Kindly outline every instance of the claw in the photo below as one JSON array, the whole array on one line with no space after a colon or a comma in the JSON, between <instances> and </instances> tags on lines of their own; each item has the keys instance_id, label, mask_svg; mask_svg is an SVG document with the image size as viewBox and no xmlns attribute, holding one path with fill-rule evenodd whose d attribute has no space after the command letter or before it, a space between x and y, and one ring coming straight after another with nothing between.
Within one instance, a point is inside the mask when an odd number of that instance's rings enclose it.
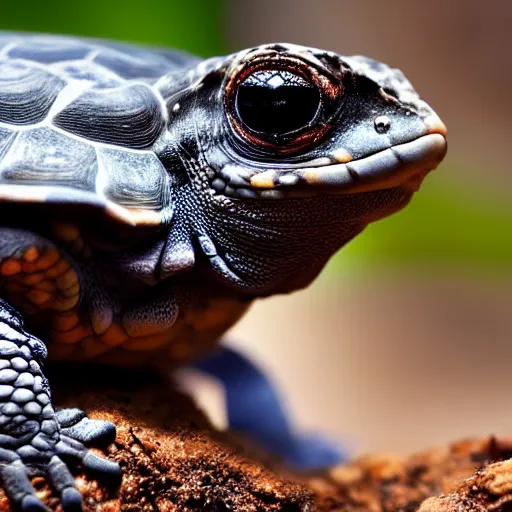
<instances>
[{"instance_id":1,"label":"claw","mask_svg":"<svg viewBox=\"0 0 512 512\"><path fill-rule=\"evenodd\" d=\"M101 420L92 420L86 417L75 424L61 430L62 434L81 442L85 444L90 444L94 443L95 446L104 445L108 445L115 440L116 432L116 428L114 424L110 422Z\"/></svg>"},{"instance_id":2,"label":"claw","mask_svg":"<svg viewBox=\"0 0 512 512\"><path fill-rule=\"evenodd\" d=\"M64 512L81 512L83 503L81 494L75 487L70 487L63 490L61 496L61 502Z\"/></svg>"},{"instance_id":3,"label":"claw","mask_svg":"<svg viewBox=\"0 0 512 512\"><path fill-rule=\"evenodd\" d=\"M78 422L86 417L86 413L82 410L77 408L67 408L56 411L55 415L57 420L62 428L70 427L77 424Z\"/></svg>"},{"instance_id":4,"label":"claw","mask_svg":"<svg viewBox=\"0 0 512 512\"><path fill-rule=\"evenodd\" d=\"M104 481L117 485L121 480L122 472L118 464L103 457L96 455L91 451L85 448L80 442L61 434L61 440L56 446L56 450L59 456L72 460L76 463L82 464L89 472L95 473Z\"/></svg>"},{"instance_id":5,"label":"claw","mask_svg":"<svg viewBox=\"0 0 512 512\"><path fill-rule=\"evenodd\" d=\"M13 510L24 512L42 512L47 510L44 504L36 495L29 478L29 467L24 464L24 457L32 461L36 460L33 454L38 455L38 464L47 473L49 481L60 496L63 512L83 512L82 495L75 486L75 480L66 462L81 465L87 470L113 486L121 482L122 473L118 464L96 455L86 448L82 441L113 440L115 437L115 426L109 422L84 418L81 410L73 409L59 416L59 420L70 426L58 431L60 439L56 442L42 432L17 449L18 453L5 447L0 447L0 482L11 500Z\"/></svg>"},{"instance_id":6,"label":"claw","mask_svg":"<svg viewBox=\"0 0 512 512\"><path fill-rule=\"evenodd\" d=\"M33 495L27 495L21 500L20 507L21 512L46 512L47 510L45 506L40 499Z\"/></svg>"},{"instance_id":7,"label":"claw","mask_svg":"<svg viewBox=\"0 0 512 512\"><path fill-rule=\"evenodd\" d=\"M58 456L53 456L48 465L48 471L51 482L55 488L61 495L61 502L64 512L82 512L82 498L80 493L75 487L74 479L68 468Z\"/></svg>"},{"instance_id":8,"label":"claw","mask_svg":"<svg viewBox=\"0 0 512 512\"><path fill-rule=\"evenodd\" d=\"M46 511L46 508L36 495L28 476L28 470L21 460L19 458L7 464L0 467L0 476L3 486L13 503L13 508L17 508L24 512L37 512Z\"/></svg>"},{"instance_id":9,"label":"claw","mask_svg":"<svg viewBox=\"0 0 512 512\"><path fill-rule=\"evenodd\" d=\"M100 474L103 480L107 480L115 484L119 484L122 477L122 471L120 467L117 463L96 455L89 450L82 461L83 465L90 471L94 473Z\"/></svg>"}]
</instances>

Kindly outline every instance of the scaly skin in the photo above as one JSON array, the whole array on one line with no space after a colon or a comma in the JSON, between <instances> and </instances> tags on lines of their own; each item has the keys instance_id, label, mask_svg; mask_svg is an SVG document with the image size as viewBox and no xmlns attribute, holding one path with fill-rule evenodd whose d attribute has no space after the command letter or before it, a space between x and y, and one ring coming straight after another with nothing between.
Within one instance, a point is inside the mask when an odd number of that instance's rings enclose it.
<instances>
[{"instance_id":1,"label":"scaly skin","mask_svg":"<svg viewBox=\"0 0 512 512\"><path fill-rule=\"evenodd\" d=\"M93 443L113 439L115 435L115 426L109 422L88 420L83 412L77 409L71 409L55 412L51 403L50 387L41 369L47 354L45 344L25 331L22 320L15 310L0 298L0 395L1 426L0 443L0 474L4 487L14 506L24 510L47 510L35 493L30 481L28 466L48 476L52 484L61 495L64 510L77 510L81 508L81 496L75 487L74 479L63 460L82 465L88 469L118 480L121 474L118 465L96 456L86 448L83 442Z\"/></svg>"}]
</instances>

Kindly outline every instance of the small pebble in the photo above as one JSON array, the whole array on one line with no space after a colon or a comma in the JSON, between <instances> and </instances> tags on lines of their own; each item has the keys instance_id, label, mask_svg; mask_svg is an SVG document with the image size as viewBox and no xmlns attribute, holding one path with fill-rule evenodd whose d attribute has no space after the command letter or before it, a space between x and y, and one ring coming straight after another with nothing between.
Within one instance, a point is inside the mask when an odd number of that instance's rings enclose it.
<instances>
[{"instance_id":1,"label":"small pebble","mask_svg":"<svg viewBox=\"0 0 512 512\"><path fill-rule=\"evenodd\" d=\"M39 393L36 398L38 402L44 406L50 403L50 399L48 395L45 393Z\"/></svg>"},{"instance_id":2,"label":"small pebble","mask_svg":"<svg viewBox=\"0 0 512 512\"><path fill-rule=\"evenodd\" d=\"M217 179L213 180L212 185L211 185L214 190L220 193L221 192L225 189L226 185L226 184L222 179L216 178Z\"/></svg>"},{"instance_id":3,"label":"small pebble","mask_svg":"<svg viewBox=\"0 0 512 512\"><path fill-rule=\"evenodd\" d=\"M48 435L49 436L53 435L58 429L57 423L53 420L44 420L41 424L41 431Z\"/></svg>"},{"instance_id":4,"label":"small pebble","mask_svg":"<svg viewBox=\"0 0 512 512\"><path fill-rule=\"evenodd\" d=\"M20 457L25 458L29 458L36 459L41 456L41 452L32 446L28 445L24 445L17 450L16 451Z\"/></svg>"},{"instance_id":5,"label":"small pebble","mask_svg":"<svg viewBox=\"0 0 512 512\"><path fill-rule=\"evenodd\" d=\"M26 359L30 360L32 358L32 354L29 348L25 345L20 348L21 355L22 354Z\"/></svg>"},{"instance_id":6,"label":"small pebble","mask_svg":"<svg viewBox=\"0 0 512 512\"><path fill-rule=\"evenodd\" d=\"M41 373L41 369L39 365L36 361L32 360L30 362L30 369L31 373L36 374L34 375L39 374Z\"/></svg>"},{"instance_id":7,"label":"small pebble","mask_svg":"<svg viewBox=\"0 0 512 512\"><path fill-rule=\"evenodd\" d=\"M288 175L284 175L280 176L278 180L279 184L287 186L298 184L299 178L297 175L287 174Z\"/></svg>"},{"instance_id":8,"label":"small pebble","mask_svg":"<svg viewBox=\"0 0 512 512\"><path fill-rule=\"evenodd\" d=\"M232 197L236 197L236 189L233 187L229 185L227 185L224 190L224 194L227 196Z\"/></svg>"},{"instance_id":9,"label":"small pebble","mask_svg":"<svg viewBox=\"0 0 512 512\"><path fill-rule=\"evenodd\" d=\"M237 191L237 195L239 198L246 199L254 199L258 198L258 193L252 190L245 188L239 188Z\"/></svg>"},{"instance_id":10,"label":"small pebble","mask_svg":"<svg viewBox=\"0 0 512 512\"><path fill-rule=\"evenodd\" d=\"M0 446L5 449L14 448L19 445L19 440L10 435L0 434Z\"/></svg>"},{"instance_id":11,"label":"small pebble","mask_svg":"<svg viewBox=\"0 0 512 512\"><path fill-rule=\"evenodd\" d=\"M47 451L51 449L50 445L44 438L41 434L36 435L31 442L32 446L33 446L37 449L43 451Z\"/></svg>"},{"instance_id":12,"label":"small pebble","mask_svg":"<svg viewBox=\"0 0 512 512\"><path fill-rule=\"evenodd\" d=\"M2 448L0 448L0 461L5 462L12 462L18 459L18 457L15 452Z\"/></svg>"},{"instance_id":13,"label":"small pebble","mask_svg":"<svg viewBox=\"0 0 512 512\"><path fill-rule=\"evenodd\" d=\"M27 419L25 415L20 412L21 413L17 415L12 418L12 422L19 425L25 423L26 423ZM21 432L22 431L18 431L15 433L19 435Z\"/></svg>"},{"instance_id":14,"label":"small pebble","mask_svg":"<svg viewBox=\"0 0 512 512\"><path fill-rule=\"evenodd\" d=\"M42 411L42 415L43 419L53 419L55 415L54 409L53 408L51 404L49 404L45 406Z\"/></svg>"}]
</instances>

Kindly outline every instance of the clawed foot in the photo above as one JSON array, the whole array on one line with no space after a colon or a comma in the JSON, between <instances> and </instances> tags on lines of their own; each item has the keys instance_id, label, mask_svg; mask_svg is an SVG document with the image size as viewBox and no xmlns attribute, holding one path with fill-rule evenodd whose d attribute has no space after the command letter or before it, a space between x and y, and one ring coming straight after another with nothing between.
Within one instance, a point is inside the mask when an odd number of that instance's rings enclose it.
<instances>
[{"instance_id":1,"label":"clawed foot","mask_svg":"<svg viewBox=\"0 0 512 512\"><path fill-rule=\"evenodd\" d=\"M13 510L24 512L32 512L47 511L46 507L37 496L30 480L30 475L37 473L47 477L50 483L60 496L64 512L77 512L82 510L82 496L75 486L74 478L69 468L79 466L103 480L118 484L121 478L121 471L118 464L96 455L89 450L87 446L106 446L115 439L115 425L106 421L89 419L84 412L78 409L65 409L51 415L53 418L45 419L40 423L26 418L12 417L0 431L0 476L4 490L11 500ZM16 425L17 418L21 421Z\"/></svg>"}]
</instances>

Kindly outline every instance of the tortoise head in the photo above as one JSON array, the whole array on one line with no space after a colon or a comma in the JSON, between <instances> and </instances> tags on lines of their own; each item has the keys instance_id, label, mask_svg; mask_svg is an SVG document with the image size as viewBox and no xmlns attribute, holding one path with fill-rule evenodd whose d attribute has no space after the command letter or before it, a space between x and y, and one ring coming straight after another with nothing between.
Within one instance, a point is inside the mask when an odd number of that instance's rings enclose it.
<instances>
[{"instance_id":1,"label":"tortoise head","mask_svg":"<svg viewBox=\"0 0 512 512\"><path fill-rule=\"evenodd\" d=\"M174 94L166 94L171 119L169 130L175 155L185 171L176 185L177 208L186 213L185 218L218 277L231 286L259 295L288 291L305 286L318 274L330 256L371 222L396 212L407 204L427 173L439 164L446 152L446 129L437 115L418 95L400 71L365 57L343 57L334 53L292 45L275 44L262 46L220 59L207 60L189 73L191 85Z\"/></svg>"}]
</instances>

